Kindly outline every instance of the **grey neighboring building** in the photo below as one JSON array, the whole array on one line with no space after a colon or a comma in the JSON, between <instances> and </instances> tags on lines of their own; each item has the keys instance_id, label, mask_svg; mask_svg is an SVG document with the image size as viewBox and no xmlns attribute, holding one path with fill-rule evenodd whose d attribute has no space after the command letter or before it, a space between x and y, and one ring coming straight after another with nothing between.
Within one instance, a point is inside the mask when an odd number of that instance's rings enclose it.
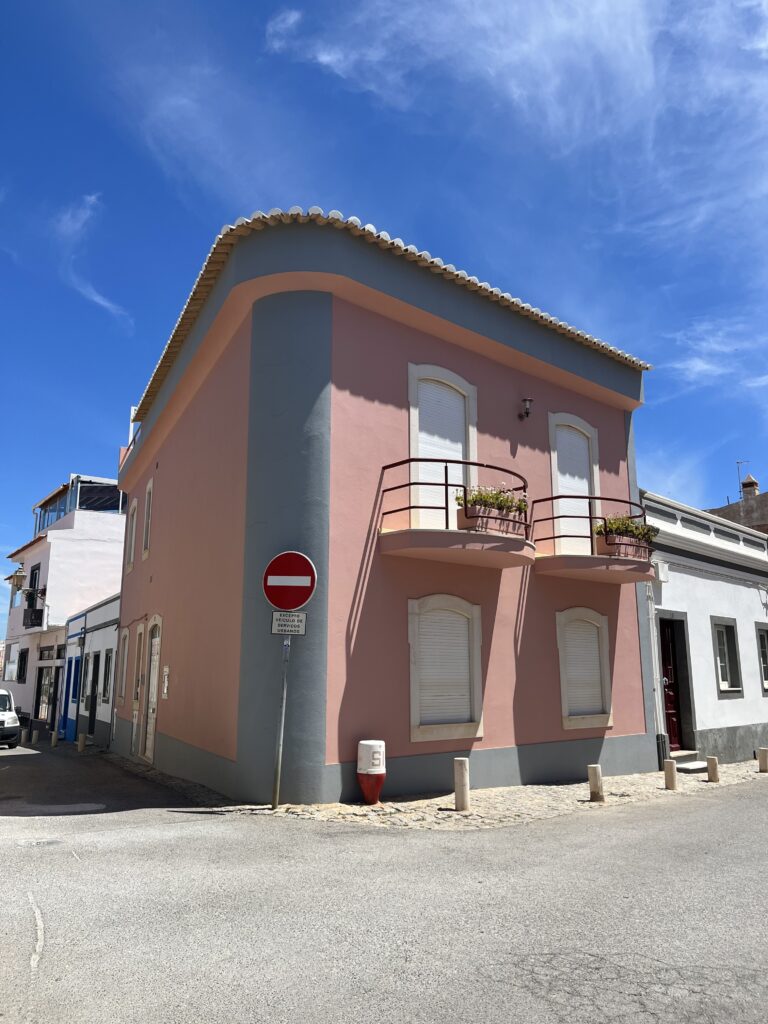
<instances>
[{"instance_id":1,"label":"grey neighboring building","mask_svg":"<svg viewBox=\"0 0 768 1024\"><path fill-rule=\"evenodd\" d=\"M718 508L709 509L710 513L740 525L763 533L768 534L768 493L760 494L758 481L751 475L747 475L741 485L741 499Z\"/></svg>"}]
</instances>

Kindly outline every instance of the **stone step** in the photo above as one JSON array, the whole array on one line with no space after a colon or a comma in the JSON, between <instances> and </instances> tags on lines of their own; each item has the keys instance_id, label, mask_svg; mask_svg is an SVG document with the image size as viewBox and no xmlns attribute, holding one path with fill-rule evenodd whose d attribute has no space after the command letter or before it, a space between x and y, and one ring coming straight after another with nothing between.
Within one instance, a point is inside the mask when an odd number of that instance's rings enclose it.
<instances>
[{"instance_id":1,"label":"stone step","mask_svg":"<svg viewBox=\"0 0 768 1024\"><path fill-rule=\"evenodd\" d=\"M677 751L671 751L669 757L676 762L678 766L685 763L699 760L699 754L697 750L679 750Z\"/></svg>"},{"instance_id":2,"label":"stone step","mask_svg":"<svg viewBox=\"0 0 768 1024\"><path fill-rule=\"evenodd\" d=\"M707 761L694 760L681 763L678 762L677 767L678 772L686 774L703 772L707 772Z\"/></svg>"}]
</instances>

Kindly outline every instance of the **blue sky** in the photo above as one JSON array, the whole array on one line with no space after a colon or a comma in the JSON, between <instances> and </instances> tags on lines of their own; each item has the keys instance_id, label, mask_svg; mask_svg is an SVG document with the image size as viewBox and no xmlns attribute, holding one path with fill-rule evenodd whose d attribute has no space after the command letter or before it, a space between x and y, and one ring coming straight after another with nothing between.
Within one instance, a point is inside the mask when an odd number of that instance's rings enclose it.
<instances>
[{"instance_id":1,"label":"blue sky","mask_svg":"<svg viewBox=\"0 0 768 1024\"><path fill-rule=\"evenodd\" d=\"M653 363L636 431L641 485L707 507L736 494L736 459L747 459L756 477L766 476L768 249L765 244L768 203L768 3L661 0L485 0L481 2L384 0L286 5L264 2L39 2L5 10L1 72L5 98L0 161L0 327L4 369L1 442L4 447L0 542L5 553L30 537L32 504L74 471L113 476L129 417L220 226L254 210L315 204L353 214Z\"/></svg>"}]
</instances>

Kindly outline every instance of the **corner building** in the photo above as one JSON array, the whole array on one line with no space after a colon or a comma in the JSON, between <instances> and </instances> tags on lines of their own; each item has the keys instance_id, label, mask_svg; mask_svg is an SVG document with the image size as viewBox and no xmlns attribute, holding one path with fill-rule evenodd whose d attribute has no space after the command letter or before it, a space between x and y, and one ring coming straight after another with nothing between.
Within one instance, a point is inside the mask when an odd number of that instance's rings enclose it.
<instances>
[{"instance_id":1,"label":"corner building","mask_svg":"<svg viewBox=\"0 0 768 1024\"><path fill-rule=\"evenodd\" d=\"M601 548L593 530L603 515L643 516L634 475L631 416L641 402L644 363L360 222L334 212L291 210L243 219L219 235L136 411L140 428L121 462L120 479L128 510L113 748L242 800L264 802L270 797L280 688L281 641L270 634L271 613L261 590L264 567L280 550L304 550L317 566L319 583L308 612L307 635L292 642L282 793L284 801L310 802L355 797L356 743L368 737L387 741L386 795L451 788L453 756L469 756L474 787L584 779L587 764L600 761L606 774L656 769L649 622L637 595L654 575L648 549ZM512 524L463 517L455 496L504 485L529 506Z\"/></svg>"}]
</instances>

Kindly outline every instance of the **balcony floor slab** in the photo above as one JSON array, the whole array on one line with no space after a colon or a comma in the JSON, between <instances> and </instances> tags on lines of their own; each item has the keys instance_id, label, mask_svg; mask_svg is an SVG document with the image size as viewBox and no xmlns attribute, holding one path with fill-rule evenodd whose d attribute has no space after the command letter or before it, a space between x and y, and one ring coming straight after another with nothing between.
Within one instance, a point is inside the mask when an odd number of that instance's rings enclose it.
<instances>
[{"instance_id":1,"label":"balcony floor slab","mask_svg":"<svg viewBox=\"0 0 768 1024\"><path fill-rule=\"evenodd\" d=\"M536 575L546 575L616 585L655 581L655 572L651 562L646 560L613 556L565 554L561 555L537 555L535 562Z\"/></svg>"},{"instance_id":2,"label":"balcony floor slab","mask_svg":"<svg viewBox=\"0 0 768 1024\"><path fill-rule=\"evenodd\" d=\"M379 539L379 548L382 554L409 558L444 562L489 568L502 569L532 565L535 559L535 546L523 536L464 530L426 529L409 529L381 533Z\"/></svg>"}]
</instances>

